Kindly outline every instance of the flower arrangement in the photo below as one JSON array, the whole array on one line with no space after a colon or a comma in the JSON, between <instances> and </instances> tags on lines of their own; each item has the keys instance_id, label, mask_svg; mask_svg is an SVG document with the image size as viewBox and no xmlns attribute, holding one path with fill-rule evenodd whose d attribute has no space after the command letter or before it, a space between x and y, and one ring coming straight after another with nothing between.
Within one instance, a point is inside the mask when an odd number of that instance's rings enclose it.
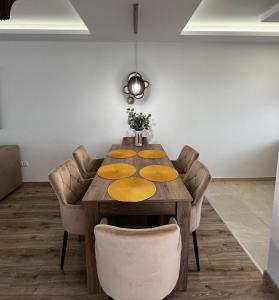
<instances>
[{"instance_id":1,"label":"flower arrangement","mask_svg":"<svg viewBox=\"0 0 279 300\"><path fill-rule=\"evenodd\" d=\"M138 131L149 130L150 128L150 120L151 114L146 115L142 113L143 112L138 113L134 111L134 108L127 108L128 118L128 123L131 129L135 129L133 130Z\"/></svg>"}]
</instances>

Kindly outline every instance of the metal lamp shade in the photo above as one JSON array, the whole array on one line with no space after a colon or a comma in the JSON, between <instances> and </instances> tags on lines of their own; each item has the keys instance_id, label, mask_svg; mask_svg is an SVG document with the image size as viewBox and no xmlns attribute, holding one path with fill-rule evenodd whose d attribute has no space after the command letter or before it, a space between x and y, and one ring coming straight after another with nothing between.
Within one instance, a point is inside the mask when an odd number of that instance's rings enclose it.
<instances>
[{"instance_id":1,"label":"metal lamp shade","mask_svg":"<svg viewBox=\"0 0 279 300\"><path fill-rule=\"evenodd\" d=\"M143 94L145 87L145 86L144 82L142 78L138 76L133 76L135 77L130 78L128 82L128 87L129 93L135 96L138 96Z\"/></svg>"},{"instance_id":2,"label":"metal lamp shade","mask_svg":"<svg viewBox=\"0 0 279 300\"><path fill-rule=\"evenodd\" d=\"M124 86L123 91L124 93L128 95L128 102L129 104L133 104L135 100L135 99L139 99L143 98L145 90L145 89L149 87L149 82L144 80L139 72L133 72L129 74L128 78L127 85Z\"/></svg>"}]
</instances>

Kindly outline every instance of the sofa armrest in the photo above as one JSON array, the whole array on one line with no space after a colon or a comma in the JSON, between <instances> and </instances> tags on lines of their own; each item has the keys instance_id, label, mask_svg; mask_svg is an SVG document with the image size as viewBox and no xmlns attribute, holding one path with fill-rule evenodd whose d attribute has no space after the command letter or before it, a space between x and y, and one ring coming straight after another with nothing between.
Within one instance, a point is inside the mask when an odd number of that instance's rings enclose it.
<instances>
[{"instance_id":1,"label":"sofa armrest","mask_svg":"<svg viewBox=\"0 0 279 300\"><path fill-rule=\"evenodd\" d=\"M0 183L1 181L0 190L0 200L7 196L8 194L12 192L22 184L21 167L20 162L19 147L15 145L8 146L0 146L0 166L1 164L0 173Z\"/></svg>"}]
</instances>

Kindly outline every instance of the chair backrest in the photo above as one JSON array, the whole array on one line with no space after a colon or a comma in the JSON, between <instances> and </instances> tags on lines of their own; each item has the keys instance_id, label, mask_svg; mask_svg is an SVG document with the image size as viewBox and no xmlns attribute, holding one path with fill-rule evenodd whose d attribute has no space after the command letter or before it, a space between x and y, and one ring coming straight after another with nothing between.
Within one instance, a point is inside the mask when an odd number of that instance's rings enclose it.
<instances>
[{"instance_id":1,"label":"chair backrest","mask_svg":"<svg viewBox=\"0 0 279 300\"><path fill-rule=\"evenodd\" d=\"M52 171L49 175L49 180L57 196L59 201L63 204L74 204L82 199L87 189L88 185L89 184L85 184L75 163L73 160L68 160L58 167Z\"/></svg>"},{"instance_id":2,"label":"chair backrest","mask_svg":"<svg viewBox=\"0 0 279 300\"><path fill-rule=\"evenodd\" d=\"M73 153L73 156L77 164L79 169L85 179L87 177L87 173L90 172L92 167L94 163L94 161L93 159L85 147L86 146L81 145L75 149Z\"/></svg>"},{"instance_id":3,"label":"chair backrest","mask_svg":"<svg viewBox=\"0 0 279 300\"><path fill-rule=\"evenodd\" d=\"M177 167L180 174L187 173L190 169L194 161L198 159L199 155L199 154L196 150L191 147L187 145L185 145L182 149L180 154L176 162L176 167Z\"/></svg>"},{"instance_id":4,"label":"chair backrest","mask_svg":"<svg viewBox=\"0 0 279 300\"><path fill-rule=\"evenodd\" d=\"M180 229L177 224L172 224L150 229L132 229L122 228L106 225L97 225L94 230L96 239L95 245L98 276L101 285L106 294L116 300L160 300L166 297L172 291L176 284L179 276L181 248Z\"/></svg>"},{"instance_id":5,"label":"chair backrest","mask_svg":"<svg viewBox=\"0 0 279 300\"><path fill-rule=\"evenodd\" d=\"M122 141L122 145L135 145L135 137L123 137ZM148 140L147 137L143 137L142 139L142 143L143 145L147 145L148 144Z\"/></svg>"},{"instance_id":6,"label":"chair backrest","mask_svg":"<svg viewBox=\"0 0 279 300\"><path fill-rule=\"evenodd\" d=\"M187 172L183 178L183 180L188 190L192 196L193 198L193 203L191 204L196 204L203 199L204 194L211 180L211 176L209 171L200 161L196 160L195 160L192 165L189 171Z\"/></svg>"}]
</instances>

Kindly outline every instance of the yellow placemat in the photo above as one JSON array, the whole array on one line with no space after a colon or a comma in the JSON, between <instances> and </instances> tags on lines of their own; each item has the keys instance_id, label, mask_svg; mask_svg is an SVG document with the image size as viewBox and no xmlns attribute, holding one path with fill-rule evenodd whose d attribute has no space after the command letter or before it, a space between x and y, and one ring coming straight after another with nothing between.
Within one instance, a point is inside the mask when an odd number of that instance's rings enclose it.
<instances>
[{"instance_id":1,"label":"yellow placemat","mask_svg":"<svg viewBox=\"0 0 279 300\"><path fill-rule=\"evenodd\" d=\"M178 172L173 168L168 166L162 165L152 165L145 167L140 170L140 175L144 178L153 181L162 182L166 182L174 180L179 176Z\"/></svg>"},{"instance_id":2,"label":"yellow placemat","mask_svg":"<svg viewBox=\"0 0 279 300\"><path fill-rule=\"evenodd\" d=\"M128 158L132 157L136 155L136 152L132 150L126 149L119 149L115 150L112 150L106 155L112 158Z\"/></svg>"},{"instance_id":3,"label":"yellow placemat","mask_svg":"<svg viewBox=\"0 0 279 300\"><path fill-rule=\"evenodd\" d=\"M136 169L133 165L127 164L118 163L116 164L111 164L103 166L100 168L98 170L97 174L101 177L107 179L119 179L129 177L135 174L136 170Z\"/></svg>"},{"instance_id":4,"label":"yellow placemat","mask_svg":"<svg viewBox=\"0 0 279 300\"><path fill-rule=\"evenodd\" d=\"M156 188L155 184L149 181L142 178L136 177L132 177L130 178L126 178L118 180L112 183L108 188L108 192L111 198L119 201L126 202L139 202L147 199L153 196L156 192Z\"/></svg>"},{"instance_id":5,"label":"yellow placemat","mask_svg":"<svg viewBox=\"0 0 279 300\"><path fill-rule=\"evenodd\" d=\"M145 150L138 152L138 155L143 158L152 159L162 158L166 156L166 153L164 151L160 150Z\"/></svg>"}]
</instances>

